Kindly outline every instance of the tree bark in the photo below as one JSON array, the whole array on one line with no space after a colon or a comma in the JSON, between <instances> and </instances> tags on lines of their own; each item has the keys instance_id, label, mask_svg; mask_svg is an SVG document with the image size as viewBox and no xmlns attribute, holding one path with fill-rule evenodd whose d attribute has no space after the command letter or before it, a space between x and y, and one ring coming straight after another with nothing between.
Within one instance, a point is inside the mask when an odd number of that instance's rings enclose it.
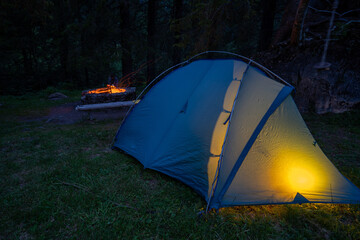
<instances>
[{"instance_id":1,"label":"tree bark","mask_svg":"<svg viewBox=\"0 0 360 240\"><path fill-rule=\"evenodd\" d=\"M181 60L181 49L178 45L180 42L180 36L181 32L179 28L179 24L178 22L181 17L182 17L183 13L183 0L173 0L173 9L174 15L173 17L175 28L173 35L173 50L172 57L173 63L174 65L180 62Z\"/></svg>"},{"instance_id":2,"label":"tree bark","mask_svg":"<svg viewBox=\"0 0 360 240\"><path fill-rule=\"evenodd\" d=\"M90 54L90 45L86 36L86 30L83 29L80 34L80 55L83 59L87 59L87 58ZM77 83L78 84L88 87L91 85L89 77L89 70L86 63L82 63L80 66L82 69L80 77L81 76L85 76L84 83L83 82L81 77L79 82L78 80ZM73 62L74 64L77 60L76 55ZM72 81L74 81L74 77L72 76ZM73 70L71 75L74 75L73 74L74 71Z\"/></svg>"},{"instance_id":3,"label":"tree bark","mask_svg":"<svg viewBox=\"0 0 360 240\"><path fill-rule=\"evenodd\" d=\"M298 6L296 15L292 29L290 40L291 45L296 46L297 46L299 42L301 29L302 25L305 15L305 13L309 3L309 0L300 0L300 2Z\"/></svg>"},{"instance_id":4,"label":"tree bark","mask_svg":"<svg viewBox=\"0 0 360 240\"><path fill-rule=\"evenodd\" d=\"M259 42L258 49L261 51L268 49L271 43L273 31L274 21L275 12L276 8L276 0L262 0L263 11L261 29Z\"/></svg>"},{"instance_id":5,"label":"tree bark","mask_svg":"<svg viewBox=\"0 0 360 240\"><path fill-rule=\"evenodd\" d=\"M155 67L156 69L155 60L155 42L154 38L155 34L155 29L156 9L156 0L150 0L148 1L147 22L147 63L148 61L147 70L147 81L148 83L152 81L152 80L155 76Z\"/></svg>"},{"instance_id":6,"label":"tree bark","mask_svg":"<svg viewBox=\"0 0 360 240\"><path fill-rule=\"evenodd\" d=\"M62 79L66 81L69 77L69 73L68 69L69 69L68 63L69 49L68 35L66 31L67 24L68 18L68 14L69 8L68 10L65 2L61 1L56 1L56 6L58 10L58 31L60 40L59 45L60 55L59 53L61 67L62 71Z\"/></svg>"},{"instance_id":7,"label":"tree bark","mask_svg":"<svg viewBox=\"0 0 360 240\"><path fill-rule=\"evenodd\" d=\"M272 45L276 45L281 42L289 38L291 32L295 17L299 0L288 0L288 1L285 8L280 25L280 26L276 32L276 33L273 40Z\"/></svg>"},{"instance_id":8,"label":"tree bark","mask_svg":"<svg viewBox=\"0 0 360 240\"><path fill-rule=\"evenodd\" d=\"M135 103L134 101L119 101L117 102L102 103L92 104L79 105L74 109L77 111L84 111L100 109L118 108L121 107L130 107L136 104Z\"/></svg>"},{"instance_id":9,"label":"tree bark","mask_svg":"<svg viewBox=\"0 0 360 240\"><path fill-rule=\"evenodd\" d=\"M120 38L120 42L122 49L122 75L123 77L129 74L133 71L133 61L132 59L130 39L131 39L130 34L131 34L130 27L130 16L129 1L125 0L122 0L120 4L120 20L121 18L120 26L121 34Z\"/></svg>"},{"instance_id":10,"label":"tree bark","mask_svg":"<svg viewBox=\"0 0 360 240\"><path fill-rule=\"evenodd\" d=\"M27 50L26 51L24 47L22 50L23 60L23 62L24 72L27 77L28 77L32 76L33 72L33 69L31 60Z\"/></svg>"}]
</instances>

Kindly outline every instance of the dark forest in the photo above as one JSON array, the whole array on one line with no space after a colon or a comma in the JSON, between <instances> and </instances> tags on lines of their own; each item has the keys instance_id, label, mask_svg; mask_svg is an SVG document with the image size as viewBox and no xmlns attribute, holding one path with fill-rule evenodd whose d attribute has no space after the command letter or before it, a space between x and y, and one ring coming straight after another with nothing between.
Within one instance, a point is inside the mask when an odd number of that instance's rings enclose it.
<instances>
[{"instance_id":1,"label":"dark forest","mask_svg":"<svg viewBox=\"0 0 360 240\"><path fill-rule=\"evenodd\" d=\"M324 0L302 1L296 0L259 0L243 1L213 0L209 1L187 0L159 1L153 0L123 1L101 0L88 1L42 0L16 1L1 0L0 5L0 47L1 51L0 66L0 94L21 94L46 88L50 86L62 88L78 89L98 87L106 83L108 76L113 74L122 79L129 85L141 87L165 69L198 53L210 50L227 51L254 58L266 65L274 58L281 54L285 61L289 61L288 55L302 53L309 49L320 58L334 3ZM359 47L360 32L359 28L360 14L360 3L356 1L341 1L336 10L329 51L335 51L334 45L341 46L341 51L345 50L347 55L342 55L355 63L359 62L356 52ZM271 55L264 60L263 54ZM287 69L292 72L299 69Z\"/></svg>"},{"instance_id":2,"label":"dark forest","mask_svg":"<svg viewBox=\"0 0 360 240\"><path fill-rule=\"evenodd\" d=\"M251 239L360 239L360 0L90 0L0 0L0 239Z\"/></svg>"}]
</instances>

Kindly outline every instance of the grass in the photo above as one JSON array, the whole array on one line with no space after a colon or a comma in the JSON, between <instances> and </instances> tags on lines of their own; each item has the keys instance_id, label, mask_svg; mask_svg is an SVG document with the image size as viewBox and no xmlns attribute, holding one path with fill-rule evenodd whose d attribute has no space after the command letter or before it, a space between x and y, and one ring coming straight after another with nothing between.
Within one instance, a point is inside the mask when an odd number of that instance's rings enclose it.
<instances>
[{"instance_id":1,"label":"grass","mask_svg":"<svg viewBox=\"0 0 360 240\"><path fill-rule=\"evenodd\" d=\"M53 106L76 100L77 92L72 92L69 99L58 102L49 102L42 93L19 97L0 97L0 103L4 104L0 110L0 239L206 239L360 239L360 205L313 204L291 205L248 206L221 209L218 213L213 212L201 218L196 214L206 207L205 201L190 188L179 182L160 173L146 169L136 160L118 152L111 151L109 147L119 125L120 120L96 122L89 121L71 125L57 125L23 120L43 115ZM305 119L322 149L343 174L350 179L355 185L360 186L360 129L359 112L337 115L305 115Z\"/></svg>"}]
</instances>

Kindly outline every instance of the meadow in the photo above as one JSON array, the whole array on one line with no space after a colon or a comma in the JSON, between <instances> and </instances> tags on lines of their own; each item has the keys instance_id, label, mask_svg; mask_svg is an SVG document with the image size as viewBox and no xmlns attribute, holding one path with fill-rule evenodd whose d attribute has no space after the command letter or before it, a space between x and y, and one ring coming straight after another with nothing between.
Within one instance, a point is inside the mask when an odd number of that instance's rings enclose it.
<instances>
[{"instance_id":1,"label":"meadow","mask_svg":"<svg viewBox=\"0 0 360 240\"><path fill-rule=\"evenodd\" d=\"M0 96L0 157L0 239L204 239L360 239L360 205L332 204L275 205L261 206L244 206L220 209L201 216L198 213L206 208L206 202L190 188L180 182L160 173L145 168L134 158L109 148L122 119L100 121L86 120L73 124L62 124L46 123L41 117L45 116L52 107L79 100L80 92L74 91L65 92L71 97L64 100L50 101L46 98L48 92L44 91L38 93L21 96ZM327 115L303 114L304 118L319 145L340 172L360 188L360 111Z\"/></svg>"}]
</instances>

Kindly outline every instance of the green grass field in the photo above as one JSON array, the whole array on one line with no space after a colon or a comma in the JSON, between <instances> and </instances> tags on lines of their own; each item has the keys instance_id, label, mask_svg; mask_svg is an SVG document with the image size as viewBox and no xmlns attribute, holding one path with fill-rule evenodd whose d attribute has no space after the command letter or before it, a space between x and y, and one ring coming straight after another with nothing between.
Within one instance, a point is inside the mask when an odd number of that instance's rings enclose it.
<instances>
[{"instance_id":1,"label":"green grass field","mask_svg":"<svg viewBox=\"0 0 360 240\"><path fill-rule=\"evenodd\" d=\"M246 206L221 209L219 213L211 212L203 217L198 217L198 213L206 207L206 202L190 188L180 182L157 172L146 169L135 159L110 149L110 145L120 123L119 119L98 122L88 121L70 125L47 124L39 121L28 121L28 118L42 116L53 106L76 100L80 92L68 92L73 97L57 102L51 102L45 98L46 92L19 97L0 97L0 145L0 239L199 239L360 239L360 205L314 204L254 206ZM329 158L347 178L360 188L360 112L335 115L331 114L322 116L312 115L304 116L313 135Z\"/></svg>"}]
</instances>

